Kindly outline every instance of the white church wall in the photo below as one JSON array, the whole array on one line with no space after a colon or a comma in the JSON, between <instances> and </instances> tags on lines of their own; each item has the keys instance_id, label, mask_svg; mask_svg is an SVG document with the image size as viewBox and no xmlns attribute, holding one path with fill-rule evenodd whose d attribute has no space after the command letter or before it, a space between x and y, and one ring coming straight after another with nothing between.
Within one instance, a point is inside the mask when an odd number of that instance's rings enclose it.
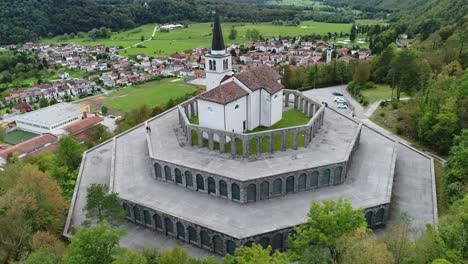
<instances>
[{"instance_id":1,"label":"white church wall","mask_svg":"<svg viewBox=\"0 0 468 264\"><path fill-rule=\"evenodd\" d=\"M226 131L235 132L244 132L244 121L248 122L247 121L247 96L238 99L234 101L229 103L225 105L226 121Z\"/></svg>"},{"instance_id":2,"label":"white church wall","mask_svg":"<svg viewBox=\"0 0 468 264\"><path fill-rule=\"evenodd\" d=\"M249 125L248 129L251 130L255 129L256 127L260 126L260 90L257 90L249 94L248 108L249 118Z\"/></svg>"},{"instance_id":3,"label":"white church wall","mask_svg":"<svg viewBox=\"0 0 468 264\"><path fill-rule=\"evenodd\" d=\"M224 105L203 100L199 99L198 100L199 122L200 126L208 127L208 128L224 130L225 128L224 119L225 109Z\"/></svg>"},{"instance_id":4,"label":"white church wall","mask_svg":"<svg viewBox=\"0 0 468 264\"><path fill-rule=\"evenodd\" d=\"M271 122L271 126L273 125L282 119L283 107L283 101L282 103L283 97L283 90L281 90L271 96L271 119L270 117Z\"/></svg>"},{"instance_id":5,"label":"white church wall","mask_svg":"<svg viewBox=\"0 0 468 264\"><path fill-rule=\"evenodd\" d=\"M270 127L271 125L270 118L271 120L271 111L270 94L264 90L262 88L261 93L260 104L261 108L260 115L260 124L261 126Z\"/></svg>"}]
</instances>

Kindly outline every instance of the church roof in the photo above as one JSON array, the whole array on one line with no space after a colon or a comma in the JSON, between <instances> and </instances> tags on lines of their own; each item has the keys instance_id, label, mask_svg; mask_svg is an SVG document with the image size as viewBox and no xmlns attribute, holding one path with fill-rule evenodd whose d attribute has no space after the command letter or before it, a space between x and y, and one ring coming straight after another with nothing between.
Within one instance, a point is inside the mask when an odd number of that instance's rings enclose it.
<instances>
[{"instance_id":1,"label":"church roof","mask_svg":"<svg viewBox=\"0 0 468 264\"><path fill-rule=\"evenodd\" d=\"M220 18L218 12L216 11L215 15L215 19L213 29L212 48L212 50L219 51L225 50L224 41L222 34L222 32L220 22Z\"/></svg>"},{"instance_id":2,"label":"church roof","mask_svg":"<svg viewBox=\"0 0 468 264\"><path fill-rule=\"evenodd\" d=\"M267 65L261 65L253 69L245 71L235 75L235 79L236 78L253 91L260 89L265 89L268 93L273 94L284 88L282 84L277 81L281 79L281 76Z\"/></svg>"},{"instance_id":3,"label":"church roof","mask_svg":"<svg viewBox=\"0 0 468 264\"><path fill-rule=\"evenodd\" d=\"M200 95L200 99L216 103L223 104L227 104L244 96L248 94L244 89L234 82L228 82Z\"/></svg>"}]
</instances>

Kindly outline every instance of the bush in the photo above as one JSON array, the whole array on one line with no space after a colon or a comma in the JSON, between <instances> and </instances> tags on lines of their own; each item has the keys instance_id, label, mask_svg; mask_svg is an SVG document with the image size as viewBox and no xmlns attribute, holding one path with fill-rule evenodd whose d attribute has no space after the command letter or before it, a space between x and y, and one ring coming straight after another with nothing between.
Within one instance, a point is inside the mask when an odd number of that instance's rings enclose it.
<instances>
[{"instance_id":1,"label":"bush","mask_svg":"<svg viewBox=\"0 0 468 264\"><path fill-rule=\"evenodd\" d=\"M108 108L106 106L102 106L101 108L101 112L104 116L105 115L108 113Z\"/></svg>"},{"instance_id":2,"label":"bush","mask_svg":"<svg viewBox=\"0 0 468 264\"><path fill-rule=\"evenodd\" d=\"M395 127L396 133L397 135L401 135L403 131L402 126L399 124L398 123Z\"/></svg>"},{"instance_id":3,"label":"bush","mask_svg":"<svg viewBox=\"0 0 468 264\"><path fill-rule=\"evenodd\" d=\"M387 106L387 101L384 100L380 102L380 106L383 107Z\"/></svg>"},{"instance_id":4,"label":"bush","mask_svg":"<svg viewBox=\"0 0 468 264\"><path fill-rule=\"evenodd\" d=\"M381 112L379 115L382 117L385 117L385 112Z\"/></svg>"},{"instance_id":5,"label":"bush","mask_svg":"<svg viewBox=\"0 0 468 264\"><path fill-rule=\"evenodd\" d=\"M392 107L394 110L398 109L398 102L396 101L392 101Z\"/></svg>"}]
</instances>

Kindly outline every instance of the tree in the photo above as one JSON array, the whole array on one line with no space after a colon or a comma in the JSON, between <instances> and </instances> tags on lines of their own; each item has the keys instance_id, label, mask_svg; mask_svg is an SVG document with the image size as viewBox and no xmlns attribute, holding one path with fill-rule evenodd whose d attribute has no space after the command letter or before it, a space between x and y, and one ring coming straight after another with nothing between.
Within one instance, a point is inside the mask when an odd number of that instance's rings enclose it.
<instances>
[{"instance_id":1,"label":"tree","mask_svg":"<svg viewBox=\"0 0 468 264\"><path fill-rule=\"evenodd\" d=\"M47 99L43 97L39 100L39 107L42 108L49 106L49 103Z\"/></svg>"},{"instance_id":2,"label":"tree","mask_svg":"<svg viewBox=\"0 0 468 264\"><path fill-rule=\"evenodd\" d=\"M347 234L339 238L337 242L337 249L339 256L339 263L354 264L370 264L375 263L390 264L394 263L394 259L391 253L387 250L386 245L373 234L369 234L366 228L360 228L351 233Z\"/></svg>"},{"instance_id":3,"label":"tree","mask_svg":"<svg viewBox=\"0 0 468 264\"><path fill-rule=\"evenodd\" d=\"M288 238L289 254L293 260L301 260L309 247L314 246L328 249L334 260L337 256L336 244L338 238L346 234L350 233L359 228L363 228L367 226L362 210L353 210L351 203L347 200L341 198L336 201L325 200L322 205L315 202L312 203L311 208L308 214L308 219L307 223L295 228L295 233Z\"/></svg>"},{"instance_id":4,"label":"tree","mask_svg":"<svg viewBox=\"0 0 468 264\"><path fill-rule=\"evenodd\" d=\"M83 146L77 142L70 136L63 136L59 141L59 146L56 152L56 155L59 162L61 164L68 167L70 170L74 170L78 168L80 164L82 155L84 150Z\"/></svg>"},{"instance_id":5,"label":"tree","mask_svg":"<svg viewBox=\"0 0 468 264\"><path fill-rule=\"evenodd\" d=\"M107 186L102 184L93 184L87 188L86 204L84 209L86 212L86 217L90 219L96 219L100 222L105 220L112 224L120 224L124 219L126 213L123 209L120 203L118 198L117 193L108 193L109 190Z\"/></svg>"},{"instance_id":6,"label":"tree","mask_svg":"<svg viewBox=\"0 0 468 264\"><path fill-rule=\"evenodd\" d=\"M108 108L105 106L101 106L101 112L103 115L107 115L108 112Z\"/></svg>"},{"instance_id":7,"label":"tree","mask_svg":"<svg viewBox=\"0 0 468 264\"><path fill-rule=\"evenodd\" d=\"M449 158L447 159L444 178L443 179L443 185L444 195L446 199L450 204L463 197L464 194L467 193L468 185L467 186L468 164L468 130L464 129L461 134L454 139L454 144L451 148Z\"/></svg>"},{"instance_id":8,"label":"tree","mask_svg":"<svg viewBox=\"0 0 468 264\"><path fill-rule=\"evenodd\" d=\"M106 221L103 222L91 229L82 228L71 238L71 242L68 248L67 264L107 264L111 263L122 253L122 249L118 246L120 238L123 234L123 230L114 230L108 225Z\"/></svg>"},{"instance_id":9,"label":"tree","mask_svg":"<svg viewBox=\"0 0 468 264\"><path fill-rule=\"evenodd\" d=\"M384 241L387 246L387 248L392 254L394 258L396 263L413 263L410 261L414 260L416 254L415 249L414 243L409 239L410 235L410 220L407 214L402 214L398 222L390 226L388 235L385 237Z\"/></svg>"},{"instance_id":10,"label":"tree","mask_svg":"<svg viewBox=\"0 0 468 264\"><path fill-rule=\"evenodd\" d=\"M240 263L247 264L286 264L290 263L287 254L276 251L271 255L271 246L269 246L264 250L260 244L253 243L251 247L243 246L238 247L235 251L234 256L227 254L223 259L222 264L236 264Z\"/></svg>"},{"instance_id":11,"label":"tree","mask_svg":"<svg viewBox=\"0 0 468 264\"><path fill-rule=\"evenodd\" d=\"M353 24L350 31L350 41L353 42L354 42L356 38L356 34L357 28L355 24Z\"/></svg>"},{"instance_id":12,"label":"tree","mask_svg":"<svg viewBox=\"0 0 468 264\"><path fill-rule=\"evenodd\" d=\"M358 83L361 84L363 84L369 80L370 76L370 66L368 62L363 60L361 60L357 63L353 76L353 80Z\"/></svg>"},{"instance_id":13,"label":"tree","mask_svg":"<svg viewBox=\"0 0 468 264\"><path fill-rule=\"evenodd\" d=\"M229 36L227 37L231 40L235 40L237 37L237 31L234 26L232 26L230 32Z\"/></svg>"},{"instance_id":14,"label":"tree","mask_svg":"<svg viewBox=\"0 0 468 264\"><path fill-rule=\"evenodd\" d=\"M6 134L6 129L2 126L0 126L0 141L1 141L3 142L5 138Z\"/></svg>"},{"instance_id":15,"label":"tree","mask_svg":"<svg viewBox=\"0 0 468 264\"><path fill-rule=\"evenodd\" d=\"M143 36L142 34L140 38L140 39L142 43L145 39L144 34Z\"/></svg>"},{"instance_id":16,"label":"tree","mask_svg":"<svg viewBox=\"0 0 468 264\"><path fill-rule=\"evenodd\" d=\"M51 99L49 104L52 105L56 104L59 102L54 98Z\"/></svg>"},{"instance_id":17,"label":"tree","mask_svg":"<svg viewBox=\"0 0 468 264\"><path fill-rule=\"evenodd\" d=\"M123 254L116 258L112 263L113 264L147 264L148 262L146 258L141 254L131 250L126 250L125 254Z\"/></svg>"},{"instance_id":18,"label":"tree","mask_svg":"<svg viewBox=\"0 0 468 264\"><path fill-rule=\"evenodd\" d=\"M58 264L62 263L61 256L57 256L53 250L49 247L46 246L32 252L28 257L23 263L28 264Z\"/></svg>"}]
</instances>

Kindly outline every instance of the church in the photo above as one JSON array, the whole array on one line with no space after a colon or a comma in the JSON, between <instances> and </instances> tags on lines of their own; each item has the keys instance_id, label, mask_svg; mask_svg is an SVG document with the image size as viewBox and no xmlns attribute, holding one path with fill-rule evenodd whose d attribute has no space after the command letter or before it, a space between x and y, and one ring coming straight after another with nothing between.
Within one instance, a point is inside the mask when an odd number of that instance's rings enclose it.
<instances>
[{"instance_id":1,"label":"church","mask_svg":"<svg viewBox=\"0 0 468 264\"><path fill-rule=\"evenodd\" d=\"M232 76L232 59L230 54L226 52L220 22L219 15L216 14L213 30L212 48L210 53L206 55L205 63L206 75L206 86L207 92L203 93L198 99L199 124L205 127L233 132L244 132L252 130L260 126L265 127L271 127L282 118L283 107L282 106L283 90L284 86L280 83L281 76L269 67L264 65Z\"/></svg>"}]
</instances>

